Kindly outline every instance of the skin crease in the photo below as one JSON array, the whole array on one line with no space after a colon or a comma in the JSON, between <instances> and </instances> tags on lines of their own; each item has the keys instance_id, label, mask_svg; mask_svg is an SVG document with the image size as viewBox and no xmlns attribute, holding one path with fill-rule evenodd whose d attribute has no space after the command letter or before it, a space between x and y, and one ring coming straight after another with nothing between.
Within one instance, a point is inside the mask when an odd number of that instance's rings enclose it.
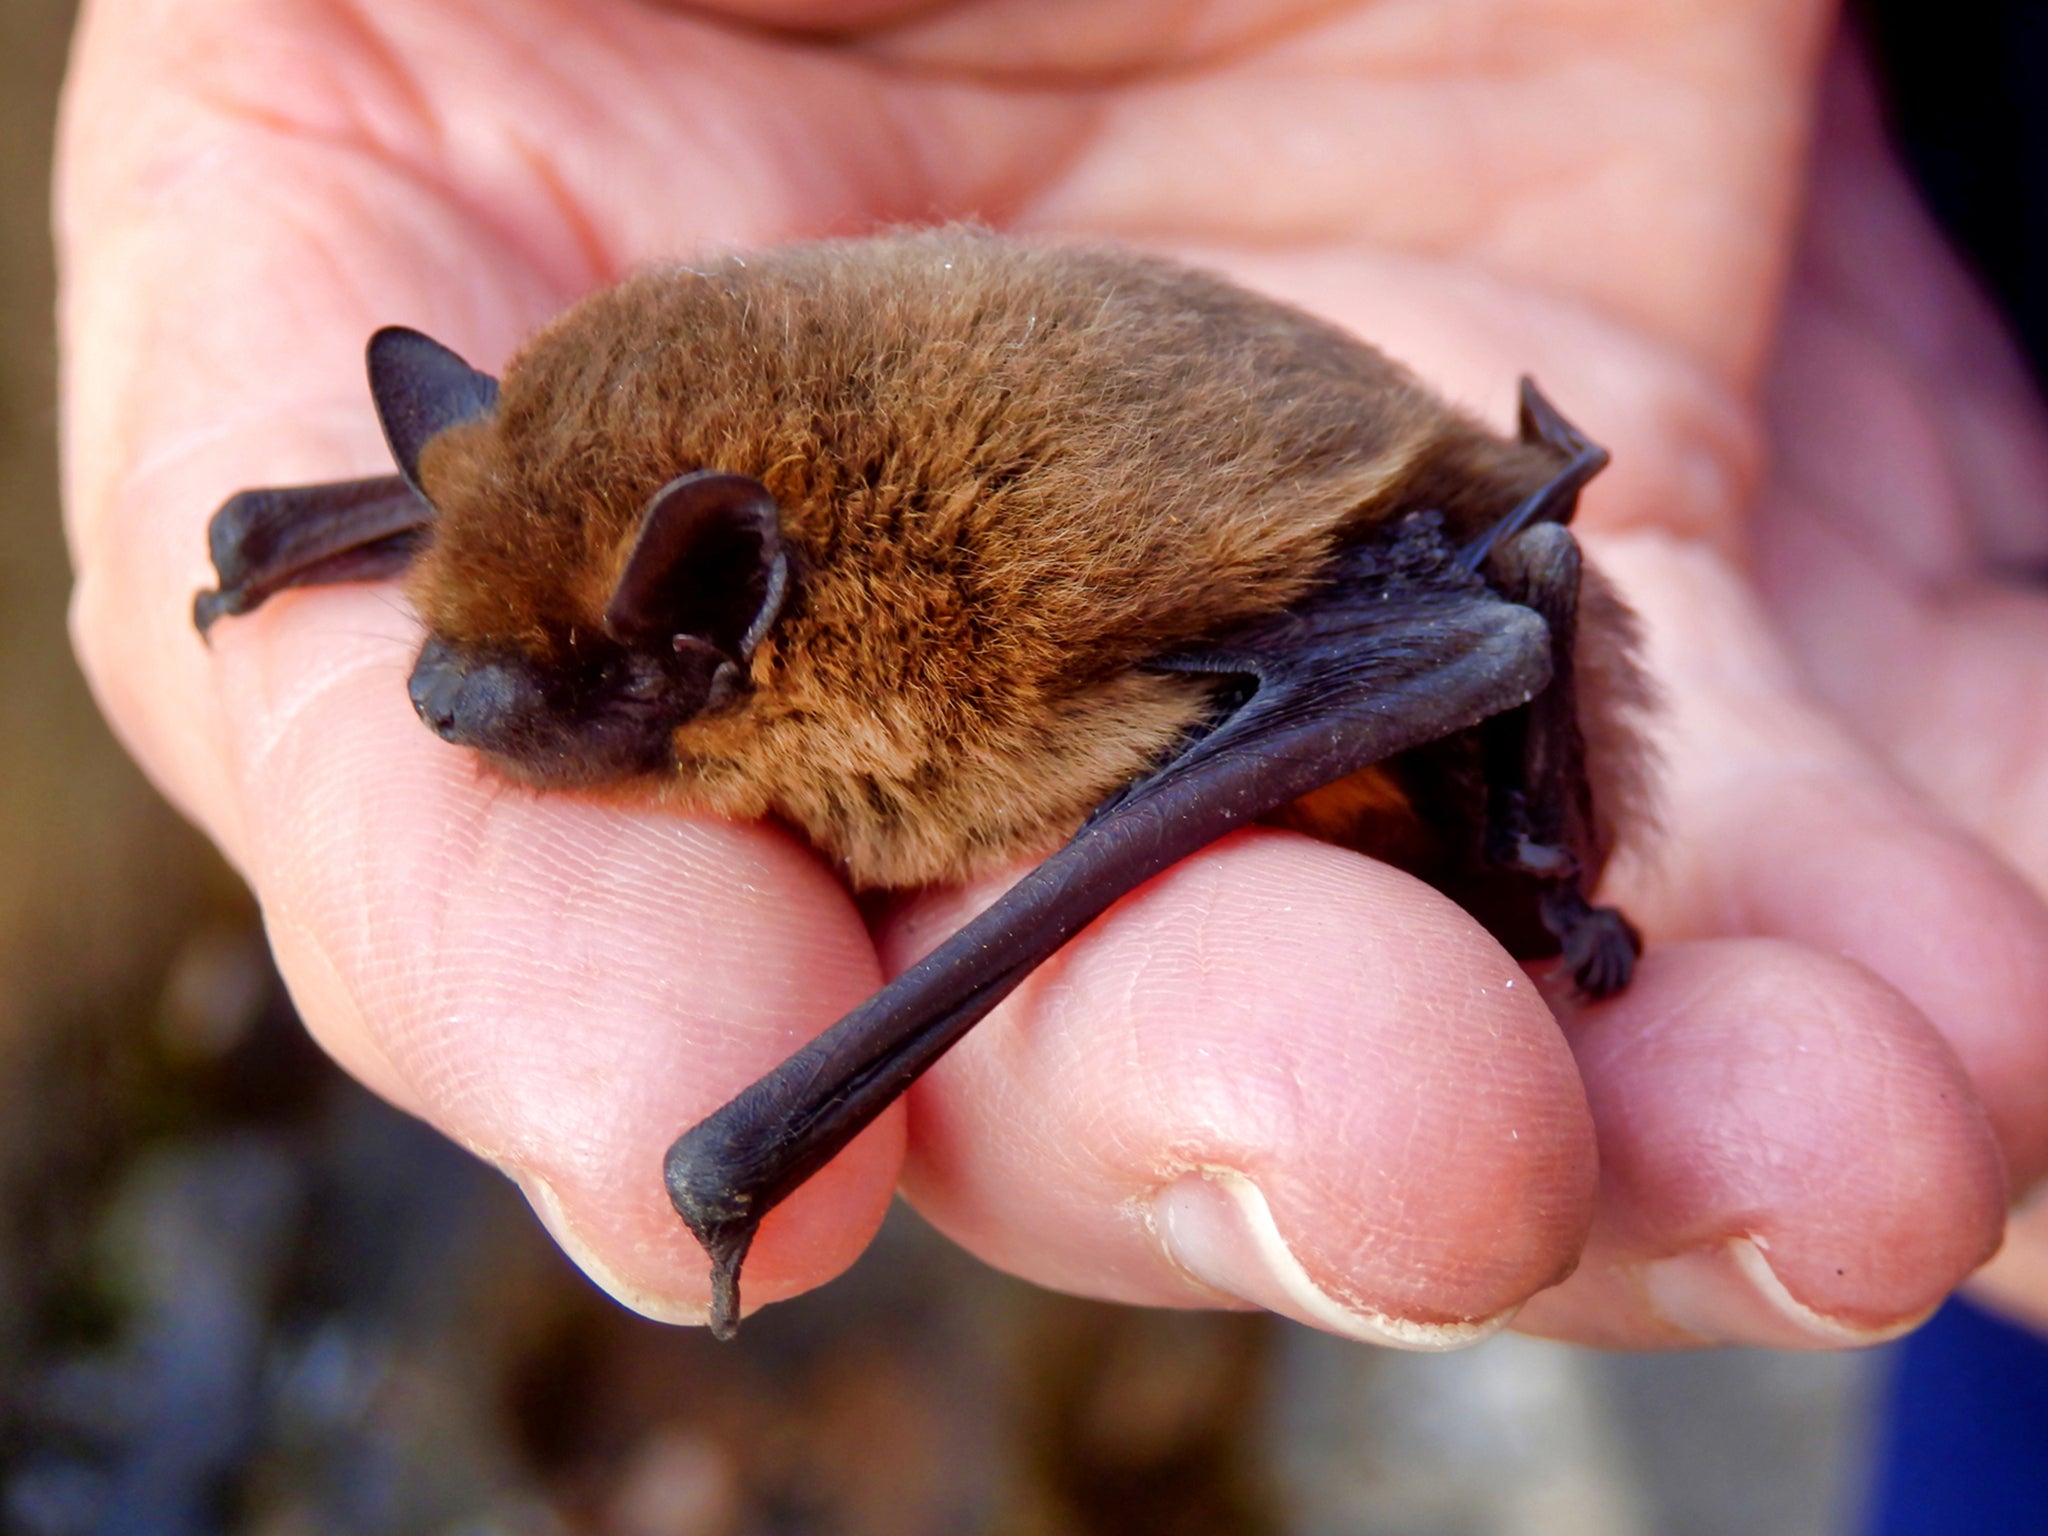
<instances>
[{"instance_id":1,"label":"skin crease","mask_svg":"<svg viewBox=\"0 0 2048 1536\"><path fill-rule=\"evenodd\" d=\"M519 1177L557 1238L614 1293L660 1316L701 1317L707 1272L654 1177L665 1143L994 893L929 892L867 930L823 867L782 833L510 789L419 727L403 691L418 628L386 588L290 595L200 644L187 622L209 511L233 488L384 471L359 355L375 325L415 324L488 369L572 297L647 258L973 212L1026 230L1134 240L1215 267L1350 326L1504 427L1523 370L1616 457L1585 503L1589 544L1650 621L1651 663L1671 695L1662 851L1608 883L1654 944L1630 992L1559 1025L1477 925L1398 873L1277 832L1232 838L1138 891L1043 972L764 1230L747 1267L753 1303L823 1283L859 1253L900 1172L931 1219L992 1261L1076 1290L1168 1305L1220 1304L1247 1272L1248 1228L1211 1224L1206 1250L1164 1214L1169 1185L1249 1178L1302 1280L1341 1310L1437 1326L1500 1315L1575 1269L1522 1314L1539 1331L1609 1344L1862 1342L1919 1316L1997 1246L2006 1196L2048 1169L2048 939L2040 769L2001 778L2002 863L1952 809L1978 788L1957 742L1995 740L2009 695L1929 687L1942 730L1830 654L1833 565L1800 558L1756 589L1748 557L1829 504L1804 480L1757 482L1766 427L1792 432L1866 362L1802 340L1832 299L1802 274L1779 332L1828 11L1814 3L970 4L402 6L97 0L82 23L59 164L67 493L79 653L122 739L250 877L307 1023L350 1071ZM2039 408L2021 394L1970 417L1928 385L1899 406L1966 507L2003 506L1937 445L1992 442L2039 463ZM1920 379L1943 338L1889 332L1876 311L1958 281L1930 256L1857 292L1859 335ZM1885 569L1877 576L2010 662L2040 599L2010 592L2004 629ZM1934 510L1904 496L1858 513L1914 549ZM1822 176L1871 172L1872 151L1829 129ZM1811 248L1857 209L1819 196ZM1283 1286L1238 1290L1339 1327Z\"/></svg>"}]
</instances>

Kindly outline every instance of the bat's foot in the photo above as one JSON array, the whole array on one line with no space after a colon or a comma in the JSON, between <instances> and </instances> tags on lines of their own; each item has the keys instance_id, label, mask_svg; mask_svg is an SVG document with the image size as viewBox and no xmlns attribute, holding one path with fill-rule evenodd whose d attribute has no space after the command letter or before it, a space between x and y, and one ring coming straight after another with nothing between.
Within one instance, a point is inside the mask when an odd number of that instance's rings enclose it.
<instances>
[{"instance_id":1,"label":"bat's foot","mask_svg":"<svg viewBox=\"0 0 2048 1536\"><path fill-rule=\"evenodd\" d=\"M1629 983L1642 946L1638 931L1617 909L1609 907L1584 907L1584 914L1563 937L1562 960L1580 991L1592 999L1606 998L1624 989Z\"/></svg>"}]
</instances>

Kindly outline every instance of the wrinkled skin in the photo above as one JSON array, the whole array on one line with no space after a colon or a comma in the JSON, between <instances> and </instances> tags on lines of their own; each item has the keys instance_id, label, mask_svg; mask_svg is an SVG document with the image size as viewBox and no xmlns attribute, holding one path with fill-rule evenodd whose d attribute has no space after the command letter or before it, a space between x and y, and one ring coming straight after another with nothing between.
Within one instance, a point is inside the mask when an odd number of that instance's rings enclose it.
<instances>
[{"instance_id":1,"label":"wrinkled skin","mask_svg":"<svg viewBox=\"0 0 2048 1536\"><path fill-rule=\"evenodd\" d=\"M990 1262L1071 1290L1169 1306L1258 1302L1354 1336L1452 1345L1504 1322L1609 1345L1864 1343L1910 1325L1998 1246L2007 1201L2048 1167L2048 758L2034 742L2048 597L1994 572L2048 554L2048 453L2040 409L1871 136L1851 62L1834 66L1812 195L1803 177L1833 16L1809 0L1186 5L1167 0L757 0L663 10L611 0L474 7L100 1L88 7L67 107L60 179L67 479L79 653L127 745L252 880L307 1023L347 1069L517 1177L564 1248L625 1302L664 1318L701 1319L707 1270L656 1177L665 1143L932 943L992 891L929 892L868 929L820 861L783 832L510 787L419 727L404 692L418 628L387 588L291 593L200 643L187 622L210 510L233 489L383 471L359 356L376 325L415 324L487 368L580 292L659 256L968 212L1031 231L1127 239L1216 267L1348 324L1505 427L1522 370L1616 456L1584 507L1588 545L1648 616L1671 779L1658 854L1619 870L1604 893L1643 922L1653 946L1627 994L1555 1021L1529 980L1465 914L1393 870L1278 831L1235 836L1120 903L767 1225L747 1272L756 1303L823 1283L856 1257L899 1179L930 1219Z\"/></svg>"}]
</instances>

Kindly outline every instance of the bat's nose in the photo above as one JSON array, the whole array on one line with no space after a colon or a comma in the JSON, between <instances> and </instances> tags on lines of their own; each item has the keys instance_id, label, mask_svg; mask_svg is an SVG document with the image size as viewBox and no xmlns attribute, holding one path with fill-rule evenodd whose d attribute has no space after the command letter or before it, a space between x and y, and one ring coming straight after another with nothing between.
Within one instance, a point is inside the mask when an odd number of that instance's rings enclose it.
<instances>
[{"instance_id":1,"label":"bat's nose","mask_svg":"<svg viewBox=\"0 0 2048 1536\"><path fill-rule=\"evenodd\" d=\"M487 748L495 745L520 718L531 711L533 688L517 669L501 662L466 658L438 639L429 639L423 646L409 680L408 693L419 717L442 738L454 743Z\"/></svg>"},{"instance_id":2,"label":"bat's nose","mask_svg":"<svg viewBox=\"0 0 2048 1536\"><path fill-rule=\"evenodd\" d=\"M457 702L463 679L462 671L447 648L438 639L430 639L423 647L409 679L408 690L412 704L423 722L445 739L453 739Z\"/></svg>"},{"instance_id":3,"label":"bat's nose","mask_svg":"<svg viewBox=\"0 0 2048 1536\"><path fill-rule=\"evenodd\" d=\"M431 637L422 645L408 683L408 694L421 720L446 742L479 751L498 769L521 782L565 786L605 782L673 766L670 736L678 723L696 713L706 694L702 679L684 672L654 675L652 688L629 689L623 684L642 678L639 670L623 678L599 666L573 679L582 692L550 675L542 665L510 649L472 650Z\"/></svg>"}]
</instances>

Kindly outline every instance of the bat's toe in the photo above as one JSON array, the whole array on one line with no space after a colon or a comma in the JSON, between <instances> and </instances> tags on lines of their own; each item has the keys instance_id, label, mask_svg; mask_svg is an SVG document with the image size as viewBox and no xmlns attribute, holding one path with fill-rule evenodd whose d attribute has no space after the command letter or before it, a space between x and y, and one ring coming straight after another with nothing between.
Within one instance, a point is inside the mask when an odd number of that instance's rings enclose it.
<instances>
[{"instance_id":1,"label":"bat's toe","mask_svg":"<svg viewBox=\"0 0 2048 1536\"><path fill-rule=\"evenodd\" d=\"M1641 950L1641 938L1631 923L1615 908L1592 907L1564 946L1564 959L1579 990L1597 1000L1618 993L1628 985Z\"/></svg>"}]
</instances>

